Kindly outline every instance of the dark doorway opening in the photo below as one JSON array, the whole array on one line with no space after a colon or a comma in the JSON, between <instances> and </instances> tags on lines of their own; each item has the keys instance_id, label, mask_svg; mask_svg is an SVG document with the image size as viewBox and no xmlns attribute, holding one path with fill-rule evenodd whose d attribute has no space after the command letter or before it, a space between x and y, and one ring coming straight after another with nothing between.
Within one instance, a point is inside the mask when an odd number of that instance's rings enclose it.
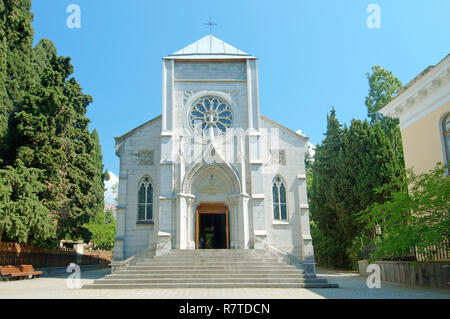
<instances>
[{"instance_id":1,"label":"dark doorway opening","mask_svg":"<svg viewBox=\"0 0 450 319\"><path fill-rule=\"evenodd\" d=\"M227 235L226 231L227 227L226 214L216 213L213 214L209 213L203 213L199 215L199 242L198 249L227 249Z\"/></svg>"}]
</instances>

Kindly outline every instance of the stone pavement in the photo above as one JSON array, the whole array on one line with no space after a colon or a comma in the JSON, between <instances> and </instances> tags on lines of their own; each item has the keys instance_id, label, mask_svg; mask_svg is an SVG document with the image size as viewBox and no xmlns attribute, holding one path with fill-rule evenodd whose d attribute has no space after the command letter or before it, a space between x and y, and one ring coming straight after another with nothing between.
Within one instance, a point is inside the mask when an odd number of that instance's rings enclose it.
<instances>
[{"instance_id":1,"label":"stone pavement","mask_svg":"<svg viewBox=\"0 0 450 319\"><path fill-rule=\"evenodd\" d=\"M317 275L321 278L325 278L332 283L339 283L340 289L290 289L276 288L254 289L239 288L231 289L142 289L124 290L68 289L66 283L67 274L29 280L5 282L0 282L0 299L20 299L24 298L37 299L136 299L146 298L151 299L328 299L371 299L375 298L382 299L450 299L450 289L422 288L414 288L405 286L382 283L381 289L368 289L365 283L365 279L353 272L336 271L317 269ZM110 272L109 268L100 270L82 272L82 284L91 283L93 279L100 279Z\"/></svg>"}]
</instances>

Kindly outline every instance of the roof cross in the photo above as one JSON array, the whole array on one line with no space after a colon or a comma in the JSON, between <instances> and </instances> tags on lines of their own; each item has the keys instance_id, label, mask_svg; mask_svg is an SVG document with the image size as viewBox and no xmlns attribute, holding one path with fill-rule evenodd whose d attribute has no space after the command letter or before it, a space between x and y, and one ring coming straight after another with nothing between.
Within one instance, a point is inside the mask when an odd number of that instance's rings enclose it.
<instances>
[{"instance_id":1,"label":"roof cross","mask_svg":"<svg viewBox=\"0 0 450 319\"><path fill-rule=\"evenodd\" d=\"M204 25L208 25L210 29L210 34L212 34L212 28L213 26L217 26L219 24L214 23L211 19L210 17L209 22L205 23L204 24Z\"/></svg>"}]
</instances>

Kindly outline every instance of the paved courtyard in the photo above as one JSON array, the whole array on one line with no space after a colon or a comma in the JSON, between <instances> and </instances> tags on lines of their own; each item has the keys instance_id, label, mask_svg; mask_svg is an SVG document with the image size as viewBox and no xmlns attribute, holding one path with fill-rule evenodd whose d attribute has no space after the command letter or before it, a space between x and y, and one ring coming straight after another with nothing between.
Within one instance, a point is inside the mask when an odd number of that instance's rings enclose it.
<instances>
[{"instance_id":1,"label":"paved courtyard","mask_svg":"<svg viewBox=\"0 0 450 319\"><path fill-rule=\"evenodd\" d=\"M408 298L417 299L450 299L450 289L422 288L414 288L398 285L382 283L381 289L368 289L365 283L365 279L352 272L334 271L318 269L317 273L319 277L328 279L329 282L338 283L341 287L337 289L244 289L240 288L230 289L157 289L114 290L72 289L67 288L66 281L68 274L58 275L30 280L25 280L6 282L0 282L0 299L18 299L22 298L37 299L92 299L96 298L107 299L113 298L122 299L140 299L144 298L157 299L328 299L352 299L356 298L365 299L371 298L386 299ZM82 271L82 284L90 283L94 279L99 279L109 273L109 269Z\"/></svg>"}]
</instances>

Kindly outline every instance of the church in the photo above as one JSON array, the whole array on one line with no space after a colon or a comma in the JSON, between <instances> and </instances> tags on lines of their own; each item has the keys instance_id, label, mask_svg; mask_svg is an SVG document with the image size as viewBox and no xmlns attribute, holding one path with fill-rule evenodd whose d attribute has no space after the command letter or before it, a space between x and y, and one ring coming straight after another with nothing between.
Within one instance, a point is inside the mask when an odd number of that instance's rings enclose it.
<instances>
[{"instance_id":1,"label":"church","mask_svg":"<svg viewBox=\"0 0 450 319\"><path fill-rule=\"evenodd\" d=\"M257 58L240 50L210 34L194 43L162 59L162 114L116 139L116 154L120 158L119 195L117 211L117 227L114 251L114 261L122 261L145 251L154 250L157 256L167 250L228 249L250 250L270 247L296 257L305 263L314 265L313 245L310 230L304 158L309 139L261 114L260 108ZM280 105L268 105L272 108L280 108Z\"/></svg>"}]
</instances>

